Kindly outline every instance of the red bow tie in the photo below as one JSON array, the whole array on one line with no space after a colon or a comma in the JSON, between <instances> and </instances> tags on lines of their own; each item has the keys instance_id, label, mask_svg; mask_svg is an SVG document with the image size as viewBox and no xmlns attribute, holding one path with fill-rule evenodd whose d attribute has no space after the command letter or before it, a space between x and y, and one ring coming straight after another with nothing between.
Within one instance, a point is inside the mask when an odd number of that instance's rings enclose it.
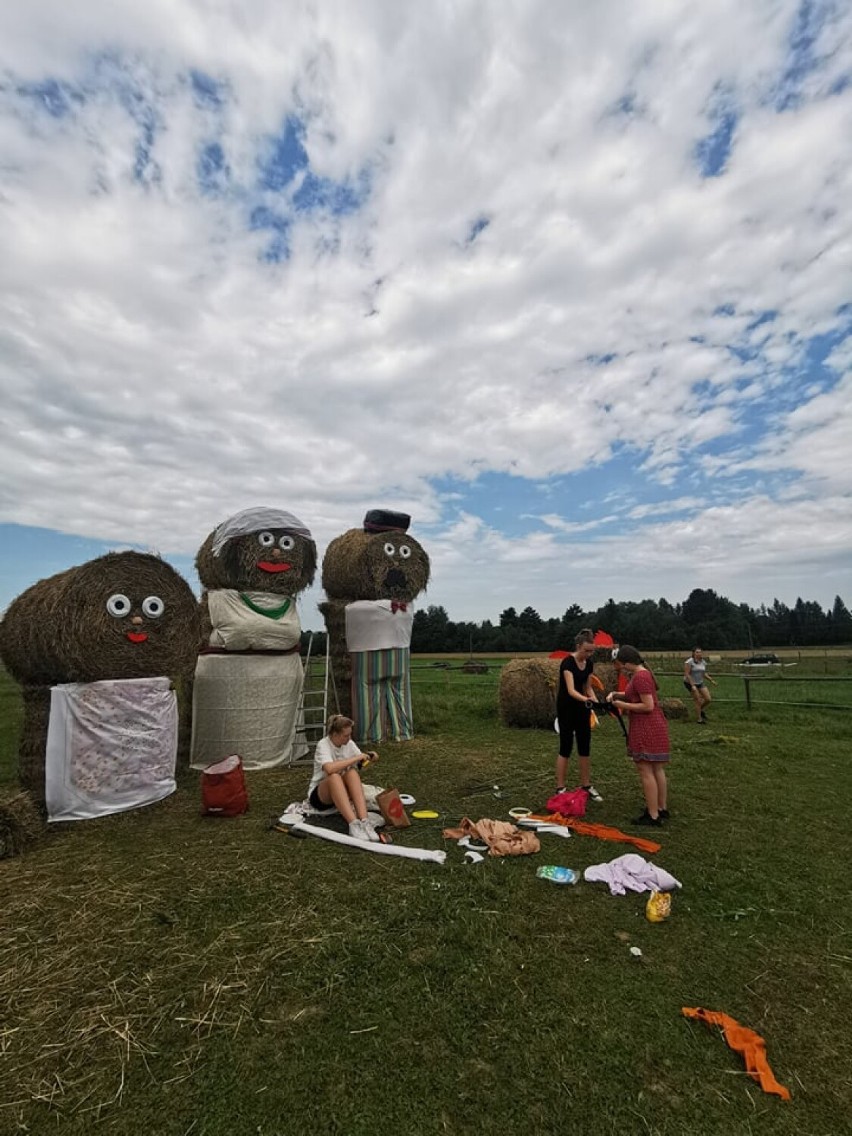
<instances>
[{"instance_id":1,"label":"red bow tie","mask_svg":"<svg viewBox=\"0 0 852 1136\"><path fill-rule=\"evenodd\" d=\"M391 609L392 613L396 613L398 611L407 612L407 603L393 600L391 602Z\"/></svg>"}]
</instances>

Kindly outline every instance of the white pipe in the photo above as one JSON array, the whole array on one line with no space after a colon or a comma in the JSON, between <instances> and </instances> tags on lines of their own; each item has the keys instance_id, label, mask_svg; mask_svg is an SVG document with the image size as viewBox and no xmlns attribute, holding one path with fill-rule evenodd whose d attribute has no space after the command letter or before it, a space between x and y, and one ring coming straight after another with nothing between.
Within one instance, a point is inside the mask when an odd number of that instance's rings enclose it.
<instances>
[{"instance_id":1,"label":"white pipe","mask_svg":"<svg viewBox=\"0 0 852 1136\"><path fill-rule=\"evenodd\" d=\"M439 850L430 850L419 848L400 847L392 845L362 841L348 835L336 832L303 822L291 825L291 830L306 835L315 836L336 843L353 847L360 850L398 857L434 862L443 865L446 858L446 852Z\"/></svg>"}]
</instances>

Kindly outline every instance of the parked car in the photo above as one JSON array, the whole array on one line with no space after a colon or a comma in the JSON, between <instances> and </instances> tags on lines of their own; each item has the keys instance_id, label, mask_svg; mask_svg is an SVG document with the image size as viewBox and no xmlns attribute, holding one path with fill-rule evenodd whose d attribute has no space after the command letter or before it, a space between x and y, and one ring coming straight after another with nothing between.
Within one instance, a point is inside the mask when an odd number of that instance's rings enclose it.
<instances>
[{"instance_id":1,"label":"parked car","mask_svg":"<svg viewBox=\"0 0 852 1136\"><path fill-rule=\"evenodd\" d=\"M739 665L746 666L778 666L782 665L780 660L775 653L766 653L762 654L755 654L746 659L742 660Z\"/></svg>"}]
</instances>

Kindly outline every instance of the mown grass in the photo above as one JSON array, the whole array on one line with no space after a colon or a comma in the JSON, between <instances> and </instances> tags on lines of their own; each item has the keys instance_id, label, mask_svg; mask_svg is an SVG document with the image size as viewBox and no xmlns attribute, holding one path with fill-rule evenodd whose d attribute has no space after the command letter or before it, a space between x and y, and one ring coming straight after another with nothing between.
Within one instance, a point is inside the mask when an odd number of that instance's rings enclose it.
<instances>
[{"instance_id":1,"label":"mown grass","mask_svg":"<svg viewBox=\"0 0 852 1136\"><path fill-rule=\"evenodd\" d=\"M267 820L305 792L306 769L250 777L251 813L231 823L200 819L196 775L181 774L179 793L154 808L50 831L41 848L0 865L0 1132L269 1136L308 1127L320 1133L497 1133L514 1124L542 1133L755 1134L829 1136L848 1131L852 1105L852 926L848 898L852 780L848 762L850 719L843 714L716 705L709 728L673 722L672 818L655 859L684 882L667 924L648 924L642 896L611 897L601 885L556 886L534 878L536 865L549 862L581 868L629 850L588 838L544 839L541 855L469 866L451 845L446 867L391 860L269 831ZM433 677L414 673L418 737L406 745L385 746L375 775L441 812L439 821L415 822L399 843L444 848L440 827L463 816L504 816L509 805L541 806L551 786L555 735L504 730L496 721L494 675ZM717 1035L679 1016L682 1005L724 1010L764 1034L774 1072L794 1093L789 1105L761 1093ZM636 781L613 722L595 731L594 780L606 798L591 818L623 825L640 802ZM7 680L0 684L2 772L11 778L17 696ZM485 780L509 792L503 799L467 791ZM643 949L642 963L630 959L630 944Z\"/></svg>"}]
</instances>

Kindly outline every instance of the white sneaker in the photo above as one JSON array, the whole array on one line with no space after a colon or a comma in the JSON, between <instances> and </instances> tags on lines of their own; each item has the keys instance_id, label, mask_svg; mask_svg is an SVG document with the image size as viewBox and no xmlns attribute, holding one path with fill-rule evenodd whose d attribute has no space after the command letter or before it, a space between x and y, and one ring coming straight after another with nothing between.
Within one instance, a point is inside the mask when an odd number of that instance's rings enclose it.
<instances>
[{"instance_id":1,"label":"white sneaker","mask_svg":"<svg viewBox=\"0 0 852 1136\"><path fill-rule=\"evenodd\" d=\"M597 803L602 803L603 799L602 797L593 785L583 786L583 787L593 801Z\"/></svg>"},{"instance_id":2,"label":"white sneaker","mask_svg":"<svg viewBox=\"0 0 852 1136\"><path fill-rule=\"evenodd\" d=\"M386 823L384 818L381 814L375 813L368 813L365 823L369 825L374 829L382 828Z\"/></svg>"},{"instance_id":3,"label":"white sneaker","mask_svg":"<svg viewBox=\"0 0 852 1136\"><path fill-rule=\"evenodd\" d=\"M365 842L380 842L380 838L373 828L364 821L356 819L349 826L349 835L357 840Z\"/></svg>"}]
</instances>

